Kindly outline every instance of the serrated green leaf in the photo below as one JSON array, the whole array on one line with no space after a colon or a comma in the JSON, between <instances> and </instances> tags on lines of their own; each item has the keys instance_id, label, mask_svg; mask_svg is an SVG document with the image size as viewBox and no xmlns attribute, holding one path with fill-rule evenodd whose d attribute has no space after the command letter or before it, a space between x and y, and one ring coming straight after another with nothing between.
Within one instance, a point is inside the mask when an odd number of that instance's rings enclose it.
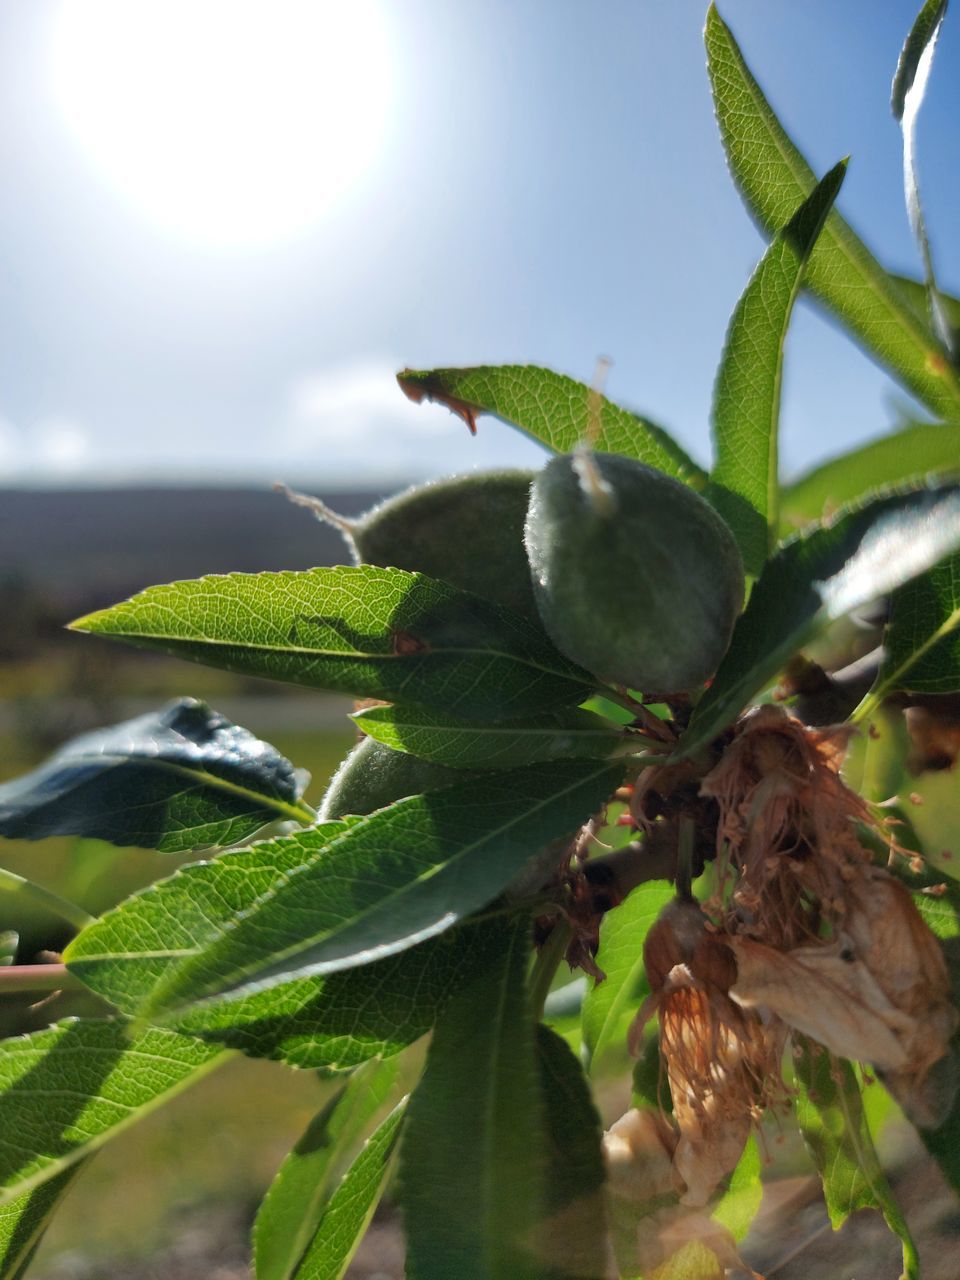
<instances>
[{"instance_id":1,"label":"serrated green leaf","mask_svg":"<svg viewBox=\"0 0 960 1280\"><path fill-rule=\"evenodd\" d=\"M884 655L875 689L868 697L864 706L865 713L892 690L907 690L913 693L951 693L960 690L960 554L955 554L892 594L889 621L884 638Z\"/></svg>"},{"instance_id":2,"label":"serrated green leaf","mask_svg":"<svg viewBox=\"0 0 960 1280\"><path fill-rule=\"evenodd\" d=\"M256 1280L292 1280L325 1219L342 1168L364 1131L395 1087L399 1073L396 1062L372 1062L360 1068L315 1117L282 1164L257 1213L253 1234Z\"/></svg>"},{"instance_id":3,"label":"serrated green leaf","mask_svg":"<svg viewBox=\"0 0 960 1280\"><path fill-rule=\"evenodd\" d=\"M501 939L496 918L468 922L409 950L364 967L317 978L299 979L241 999L207 1003L189 1011L176 1023L177 1029L253 1056L281 1060L294 1067L321 1069L327 1072L347 1071L371 1058L396 1054L430 1031L453 995L496 961Z\"/></svg>"},{"instance_id":4,"label":"serrated green leaf","mask_svg":"<svg viewBox=\"0 0 960 1280\"><path fill-rule=\"evenodd\" d=\"M463 1280L540 1280L539 1260L531 1253L531 1239L539 1220L544 1153L534 1026L526 984L530 923L522 921L503 926L500 960L454 998L435 1029L423 1078L410 1100L401 1154L399 1196L407 1236L407 1274L410 1280L433 1280L448 1276Z\"/></svg>"},{"instance_id":5,"label":"serrated green leaf","mask_svg":"<svg viewBox=\"0 0 960 1280\"><path fill-rule=\"evenodd\" d=\"M589 387L561 374L533 366L484 366L472 368L451 368L426 371L404 370L397 379L406 396L417 402L427 399L443 403L475 429L475 417L487 412L514 426L558 453L570 452L598 424L599 430L592 444L598 449L634 458L702 489L707 475L664 429L594 393Z\"/></svg>"},{"instance_id":6,"label":"serrated green leaf","mask_svg":"<svg viewBox=\"0 0 960 1280\"><path fill-rule=\"evenodd\" d=\"M0 786L0 834L11 838L33 840L58 835L90 836L116 844L176 852L240 842L273 820L312 821L313 813L299 798L300 789L293 765L272 747L195 699L181 699L156 712L72 739L35 771Z\"/></svg>"},{"instance_id":7,"label":"serrated green leaf","mask_svg":"<svg viewBox=\"0 0 960 1280\"><path fill-rule=\"evenodd\" d=\"M294 1280L341 1280L374 1212L390 1173L407 1104L404 1099L371 1136L327 1204L317 1230L295 1274Z\"/></svg>"},{"instance_id":8,"label":"serrated green leaf","mask_svg":"<svg viewBox=\"0 0 960 1280\"><path fill-rule=\"evenodd\" d=\"M836 510L883 488L906 485L919 485L930 479L954 477L960 474L960 426L943 424L914 424L875 440L860 448L838 456L819 466L784 488L781 499L781 519L784 527L795 529L830 516Z\"/></svg>"},{"instance_id":9,"label":"serrated green leaf","mask_svg":"<svg viewBox=\"0 0 960 1280\"><path fill-rule=\"evenodd\" d=\"M185 947L163 910L157 913L154 889L135 897L79 936L65 953L69 964L83 978L84 964L108 962L138 934L151 933L155 958L173 961L141 1007L146 1017L172 1011L205 998L249 989L370 963L443 931L496 896L533 855L551 841L575 830L600 808L622 779L622 766L583 761L565 761L483 776L429 795L411 797L350 824L348 829L332 836L324 829L302 832L258 845L251 853L256 866L267 864L273 877L273 859L299 856L300 865L283 873L245 910L217 923L217 934L207 934L198 947Z\"/></svg>"},{"instance_id":10,"label":"serrated green leaf","mask_svg":"<svg viewBox=\"0 0 960 1280\"><path fill-rule=\"evenodd\" d=\"M19 1280L26 1274L49 1223L50 1218L85 1163L82 1159L54 1177L0 1207L0 1280Z\"/></svg>"},{"instance_id":11,"label":"serrated green leaf","mask_svg":"<svg viewBox=\"0 0 960 1280\"><path fill-rule=\"evenodd\" d=\"M303 978L242 999L205 1005L184 1015L176 1029L252 1056L280 1059L300 1068L349 1069L377 1055L392 1055L428 1031L454 991L490 963L492 942L486 921L462 925L413 949L356 970L321 977ZM181 952L194 953L219 934L229 920L246 912L304 862L303 851L295 844L276 842L222 855L214 861L188 866L141 894L142 917L131 901L129 913L107 915L78 941L71 967L85 983L126 1013L136 1016ZM345 824L323 824L320 833L347 829ZM161 927L164 947L157 947Z\"/></svg>"},{"instance_id":12,"label":"serrated green leaf","mask_svg":"<svg viewBox=\"0 0 960 1280\"><path fill-rule=\"evenodd\" d=\"M0 1041L0 1182L0 1206L10 1204L67 1169L228 1057L221 1049L164 1029L150 1029L131 1038L128 1024L121 1020L71 1020L34 1034Z\"/></svg>"},{"instance_id":13,"label":"serrated green leaf","mask_svg":"<svg viewBox=\"0 0 960 1280\"><path fill-rule=\"evenodd\" d=\"M427 577L401 570L362 565L289 572L214 576L150 588L125 602L78 620L73 629L109 636L212 666L319 688L436 708L466 718L502 718L534 713L582 701L597 683L562 657L536 627L497 605Z\"/></svg>"},{"instance_id":14,"label":"serrated green leaf","mask_svg":"<svg viewBox=\"0 0 960 1280\"><path fill-rule=\"evenodd\" d=\"M502 769L562 758L605 758L624 745L625 735L615 726L586 711L571 709L536 717L479 725L434 712L401 706L375 706L356 712L352 718L364 733L392 748L431 761L460 768Z\"/></svg>"},{"instance_id":15,"label":"serrated green leaf","mask_svg":"<svg viewBox=\"0 0 960 1280\"><path fill-rule=\"evenodd\" d=\"M214 860L188 864L170 876L151 885L85 928L64 953L71 971L124 1012L133 1015L140 1014L146 1001L183 956L194 954L224 931L233 919L248 912L259 901L323 853L329 842L350 829L355 819L320 823L301 838L281 838L224 854Z\"/></svg>"},{"instance_id":16,"label":"serrated green leaf","mask_svg":"<svg viewBox=\"0 0 960 1280\"><path fill-rule=\"evenodd\" d=\"M685 754L698 749L734 720L749 701L772 681L788 659L834 621L925 572L960 544L960 487L952 486L888 496L839 515L833 523L805 532L783 546L756 583L747 608L736 624L731 644L713 682L698 705L680 745Z\"/></svg>"},{"instance_id":17,"label":"serrated green leaf","mask_svg":"<svg viewBox=\"0 0 960 1280\"><path fill-rule=\"evenodd\" d=\"M539 1235L543 1280L568 1280L605 1275L606 1249L606 1211L602 1192L607 1177L601 1149L602 1125L580 1063L565 1041L547 1027L539 1025L536 1030L536 1045L546 1139L545 1219Z\"/></svg>"},{"instance_id":18,"label":"serrated green leaf","mask_svg":"<svg viewBox=\"0 0 960 1280\"><path fill-rule=\"evenodd\" d=\"M806 267L805 284L846 326L854 337L898 379L941 417L955 417L960 399L960 380L941 345L846 222L832 212ZM768 234L775 235L815 186L814 174L781 125L745 63L732 34L712 3L707 16L705 36L716 114L731 173L751 213Z\"/></svg>"},{"instance_id":19,"label":"serrated green leaf","mask_svg":"<svg viewBox=\"0 0 960 1280\"><path fill-rule=\"evenodd\" d=\"M673 885L656 881L636 887L623 903L605 915L601 928L599 949L595 961L607 977L588 990L583 1005L583 1026L584 1042L591 1064L599 1064L606 1049L613 1044L624 1044L629 1024L649 991L643 963L643 946L646 935L663 908L674 896Z\"/></svg>"},{"instance_id":20,"label":"serrated green leaf","mask_svg":"<svg viewBox=\"0 0 960 1280\"><path fill-rule=\"evenodd\" d=\"M828 1214L834 1230L838 1230L852 1213L867 1207L881 1212L891 1231L902 1241L904 1280L919 1280L919 1260L908 1228L879 1163L863 1109L860 1086L852 1067L803 1037L795 1037L800 1053L794 1065L797 1085L796 1112L800 1129L821 1178Z\"/></svg>"},{"instance_id":21,"label":"serrated green leaf","mask_svg":"<svg viewBox=\"0 0 960 1280\"><path fill-rule=\"evenodd\" d=\"M953 354L953 338L952 327L937 288L931 250L920 199L916 162L916 121L925 92L936 44L947 7L947 0L927 0L918 15L902 49L892 87L891 103L894 116L901 122L903 141L904 190L910 224L918 244L924 268L925 284L933 328L945 348Z\"/></svg>"},{"instance_id":22,"label":"serrated green leaf","mask_svg":"<svg viewBox=\"0 0 960 1280\"><path fill-rule=\"evenodd\" d=\"M734 532L748 574L758 575L776 541L779 527L779 417L785 339L807 261L843 181L847 167L845 160L828 172L773 240L737 304L729 324L713 396L712 425L716 457L706 495Z\"/></svg>"}]
</instances>

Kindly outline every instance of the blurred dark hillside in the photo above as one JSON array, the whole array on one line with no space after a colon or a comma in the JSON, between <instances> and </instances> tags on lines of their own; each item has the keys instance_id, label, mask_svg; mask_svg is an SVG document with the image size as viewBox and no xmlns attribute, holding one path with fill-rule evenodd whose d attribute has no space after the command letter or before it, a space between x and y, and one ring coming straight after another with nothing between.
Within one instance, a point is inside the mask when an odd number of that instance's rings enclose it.
<instances>
[{"instance_id":1,"label":"blurred dark hillside","mask_svg":"<svg viewBox=\"0 0 960 1280\"><path fill-rule=\"evenodd\" d=\"M61 622L90 609L104 607L151 584L212 573L306 568L320 564L341 563L349 559L340 535L270 489L100 489L0 490L0 594L4 599L0 635L9 629L11 604L17 613L28 607L60 615ZM369 507L380 495L353 493L323 495L337 511L352 515Z\"/></svg>"}]
</instances>

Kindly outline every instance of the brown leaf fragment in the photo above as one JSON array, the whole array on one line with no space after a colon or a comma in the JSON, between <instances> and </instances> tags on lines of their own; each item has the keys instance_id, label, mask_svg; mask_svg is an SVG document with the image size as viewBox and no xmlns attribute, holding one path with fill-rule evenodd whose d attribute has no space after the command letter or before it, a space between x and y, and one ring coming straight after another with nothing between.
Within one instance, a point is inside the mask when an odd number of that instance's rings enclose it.
<instances>
[{"instance_id":1,"label":"brown leaf fragment","mask_svg":"<svg viewBox=\"0 0 960 1280\"><path fill-rule=\"evenodd\" d=\"M916 1031L914 1020L891 1003L863 961L857 959L848 939L840 938L836 943L781 952L747 938L733 937L727 940L737 958L738 978L729 995L742 1006L774 1015L792 1028L802 1032L843 1058L871 1063L879 1069L900 1070L910 1061L904 1044Z\"/></svg>"},{"instance_id":2,"label":"brown leaf fragment","mask_svg":"<svg viewBox=\"0 0 960 1280\"><path fill-rule=\"evenodd\" d=\"M480 407L448 394L429 379L412 376L414 371L407 369L397 375L397 383L406 396L415 403L422 403L424 399L445 405L449 410L464 421L472 435L476 435L477 431L476 419Z\"/></svg>"}]
</instances>

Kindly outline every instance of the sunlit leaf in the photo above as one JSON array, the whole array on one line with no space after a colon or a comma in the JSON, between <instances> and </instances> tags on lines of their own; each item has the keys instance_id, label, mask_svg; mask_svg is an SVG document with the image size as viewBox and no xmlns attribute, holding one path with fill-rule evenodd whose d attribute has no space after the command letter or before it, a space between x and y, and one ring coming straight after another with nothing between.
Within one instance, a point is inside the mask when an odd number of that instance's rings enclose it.
<instances>
[{"instance_id":1,"label":"sunlit leaf","mask_svg":"<svg viewBox=\"0 0 960 1280\"><path fill-rule=\"evenodd\" d=\"M759 1209L763 1194L763 1187L761 1179L762 1161L756 1134L752 1133L722 1195L711 1211L711 1216L730 1232L735 1241L740 1241L746 1237Z\"/></svg>"},{"instance_id":2,"label":"sunlit leaf","mask_svg":"<svg viewBox=\"0 0 960 1280\"><path fill-rule=\"evenodd\" d=\"M927 479L960 476L960 426L941 424L913 424L832 459L812 470L784 488L781 499L781 521L785 527L794 529L830 516L839 508L885 487L923 484Z\"/></svg>"},{"instance_id":3,"label":"sunlit leaf","mask_svg":"<svg viewBox=\"0 0 960 1280\"><path fill-rule=\"evenodd\" d=\"M359 1069L316 1116L282 1164L259 1209L253 1232L254 1257L257 1280L292 1280L325 1219L345 1162L397 1082L399 1072L396 1062L373 1062Z\"/></svg>"},{"instance_id":4,"label":"sunlit leaf","mask_svg":"<svg viewBox=\"0 0 960 1280\"><path fill-rule=\"evenodd\" d=\"M880 1165L863 1109L859 1082L850 1064L839 1060L803 1037L796 1037L801 1053L795 1065L797 1087L796 1112L802 1135L820 1174L828 1213L834 1229L839 1229L851 1214L862 1208L875 1209L882 1213L890 1229L902 1241L904 1280L919 1280L919 1260L909 1230Z\"/></svg>"},{"instance_id":5,"label":"sunlit leaf","mask_svg":"<svg viewBox=\"0 0 960 1280\"><path fill-rule=\"evenodd\" d=\"M585 1046L592 1064L599 1063L608 1047L617 1044L624 1046L629 1025L649 991L643 963L643 947L646 934L663 908L674 896L673 886L665 881L655 881L635 888L623 903L606 914L602 923L596 963L606 976L604 981L589 987L583 1005L583 1030Z\"/></svg>"},{"instance_id":6,"label":"sunlit leaf","mask_svg":"<svg viewBox=\"0 0 960 1280\"><path fill-rule=\"evenodd\" d=\"M960 690L960 554L954 554L894 593L891 600L889 623L884 638L884 656L875 690L870 699L871 705L887 692L896 689L907 690L913 693L951 693Z\"/></svg>"},{"instance_id":7,"label":"sunlit leaf","mask_svg":"<svg viewBox=\"0 0 960 1280\"><path fill-rule=\"evenodd\" d=\"M292 1280L340 1280L344 1275L376 1208L391 1171L407 1103L403 1100L371 1136L325 1206L316 1231Z\"/></svg>"},{"instance_id":8,"label":"sunlit leaf","mask_svg":"<svg viewBox=\"0 0 960 1280\"><path fill-rule=\"evenodd\" d=\"M11 838L34 840L56 835L90 836L116 844L174 852L239 842L277 818L309 823L313 812L298 799L300 789L293 766L277 750L195 699L181 699L156 712L72 739L35 771L0 786L0 833Z\"/></svg>"},{"instance_id":9,"label":"sunlit leaf","mask_svg":"<svg viewBox=\"0 0 960 1280\"><path fill-rule=\"evenodd\" d=\"M918 576L960 545L960 487L949 487L892 495L839 515L833 523L812 530L787 543L765 568L736 627L731 644L713 682L696 709L681 744L685 752L695 751L730 723L746 704L772 681L788 659L834 621Z\"/></svg>"},{"instance_id":10,"label":"sunlit leaf","mask_svg":"<svg viewBox=\"0 0 960 1280\"><path fill-rule=\"evenodd\" d=\"M526 986L529 924L523 921L504 927L500 960L453 999L435 1030L423 1079L410 1100L401 1155L399 1195L407 1239L407 1275L412 1280L448 1276L463 1280L536 1280L543 1273L531 1246L540 1213L544 1147L534 1023Z\"/></svg>"},{"instance_id":11,"label":"sunlit leaf","mask_svg":"<svg viewBox=\"0 0 960 1280\"><path fill-rule=\"evenodd\" d=\"M493 942L486 923L463 925L407 951L362 968L322 977L304 978L241 999L206 1004L183 1015L177 1028L256 1057L278 1058L302 1068L347 1069L378 1055L392 1055L427 1032L451 995L490 962ZM137 1015L181 953L193 954L305 862L301 845L279 841L222 855L215 861L189 866L150 887L120 917L109 914L87 931L71 953L71 966L84 982L127 1014ZM345 830L348 824L324 824L319 834ZM164 948L157 948L157 930L162 928Z\"/></svg>"},{"instance_id":12,"label":"sunlit leaf","mask_svg":"<svg viewBox=\"0 0 960 1280\"><path fill-rule=\"evenodd\" d=\"M53 1214L85 1163L80 1160L53 1177L0 1206L0 1280L18 1280L26 1274Z\"/></svg>"},{"instance_id":13,"label":"sunlit leaf","mask_svg":"<svg viewBox=\"0 0 960 1280\"><path fill-rule=\"evenodd\" d=\"M842 183L846 170L846 160L829 172L775 237L738 302L729 325L713 395L712 423L716 457L706 494L736 535L747 574L758 574L777 539L779 524L779 417L785 340L806 263Z\"/></svg>"},{"instance_id":14,"label":"sunlit leaf","mask_svg":"<svg viewBox=\"0 0 960 1280\"><path fill-rule=\"evenodd\" d=\"M555 651L540 629L494 604L430 578L401 570L360 564L293 572L214 576L149 588L125 602L77 620L72 627L229 670L342 692L433 707L467 718L506 718L582 701L596 683Z\"/></svg>"},{"instance_id":15,"label":"sunlit leaf","mask_svg":"<svg viewBox=\"0 0 960 1280\"><path fill-rule=\"evenodd\" d=\"M929 325L930 321L927 286L923 281L890 272L890 279L921 321ZM954 350L960 338L960 298L938 290L940 304L947 318L950 327Z\"/></svg>"},{"instance_id":16,"label":"sunlit leaf","mask_svg":"<svg viewBox=\"0 0 960 1280\"><path fill-rule=\"evenodd\" d=\"M516 427L556 452L570 452L594 427L594 404L599 404L598 431L593 444L598 449L634 458L702 489L706 475L664 429L594 393L589 387L568 377L534 366L492 366L488 367L438 369L429 371L404 370L397 378L406 395L415 401L434 400L444 404L474 428L477 415L489 413Z\"/></svg>"},{"instance_id":17,"label":"sunlit leaf","mask_svg":"<svg viewBox=\"0 0 960 1280\"><path fill-rule=\"evenodd\" d=\"M955 417L960 399L960 380L941 345L847 223L834 211L830 216L806 267L805 284L848 328L854 337L894 375L942 418ZM814 174L783 128L747 66L731 33L712 4L707 15L705 38L716 113L731 172L750 212L770 236L779 231L816 184Z\"/></svg>"},{"instance_id":18,"label":"sunlit leaf","mask_svg":"<svg viewBox=\"0 0 960 1280\"><path fill-rule=\"evenodd\" d=\"M364 733L393 748L432 761L461 768L503 769L559 758L604 758L625 743L625 736L617 727L588 712L572 709L555 712L543 716L481 725L459 720L441 713L400 706L374 706L355 713L353 719Z\"/></svg>"},{"instance_id":19,"label":"sunlit leaf","mask_svg":"<svg viewBox=\"0 0 960 1280\"><path fill-rule=\"evenodd\" d=\"M260 844L251 851L250 863L270 882L249 908L230 916L192 947L184 947L179 927L170 925L165 905L153 888L130 900L79 936L65 956L80 977L91 963L113 965L137 934L151 933L155 960L171 962L142 1006L148 1017L204 998L371 963L443 931L495 897L535 853L551 841L575 830L603 805L622 779L622 766L586 761L560 761L502 773L492 773L428 795L411 797L352 824L333 836L325 826ZM276 876L273 859L280 857L286 865L299 855L300 865ZM219 887L216 871L202 883Z\"/></svg>"},{"instance_id":20,"label":"sunlit leaf","mask_svg":"<svg viewBox=\"0 0 960 1280\"><path fill-rule=\"evenodd\" d=\"M68 1020L45 1031L0 1041L0 1207L12 1203L66 1170L226 1058L221 1049L164 1029L150 1029L133 1037L123 1020Z\"/></svg>"},{"instance_id":21,"label":"sunlit leaf","mask_svg":"<svg viewBox=\"0 0 960 1280\"><path fill-rule=\"evenodd\" d=\"M918 15L902 49L892 87L892 111L902 126L904 183L905 197L910 223L919 247L923 265L930 312L935 332L948 350L953 348L952 327L937 288L931 250L920 199L916 162L916 122L926 89L936 44L947 7L947 0L927 0Z\"/></svg>"}]
</instances>

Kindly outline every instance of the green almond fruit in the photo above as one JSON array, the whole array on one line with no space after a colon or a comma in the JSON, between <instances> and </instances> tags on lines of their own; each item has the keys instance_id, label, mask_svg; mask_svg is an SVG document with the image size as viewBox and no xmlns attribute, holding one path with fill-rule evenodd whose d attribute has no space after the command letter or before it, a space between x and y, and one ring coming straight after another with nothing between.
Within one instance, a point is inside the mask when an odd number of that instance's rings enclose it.
<instances>
[{"instance_id":1,"label":"green almond fruit","mask_svg":"<svg viewBox=\"0 0 960 1280\"><path fill-rule=\"evenodd\" d=\"M350 815L364 816L410 795L418 795L460 782L469 776L464 771L451 768L396 750L368 737L350 751L333 777L321 804L319 815L321 821L335 820Z\"/></svg>"},{"instance_id":2,"label":"green almond fruit","mask_svg":"<svg viewBox=\"0 0 960 1280\"><path fill-rule=\"evenodd\" d=\"M669 694L694 689L713 675L727 648L744 597L744 573L739 551L730 529L710 505L693 490L665 474L624 456L581 451L553 458L534 480L524 535L537 603L544 626L560 651L601 678L649 693Z\"/></svg>"},{"instance_id":3,"label":"green almond fruit","mask_svg":"<svg viewBox=\"0 0 960 1280\"><path fill-rule=\"evenodd\" d=\"M533 473L529 471L501 470L474 473L415 486L391 498L355 519L340 516L312 497L288 493L292 500L313 510L317 517L341 529L356 562L423 573L502 605L538 624L539 619L523 544L523 531Z\"/></svg>"}]
</instances>

